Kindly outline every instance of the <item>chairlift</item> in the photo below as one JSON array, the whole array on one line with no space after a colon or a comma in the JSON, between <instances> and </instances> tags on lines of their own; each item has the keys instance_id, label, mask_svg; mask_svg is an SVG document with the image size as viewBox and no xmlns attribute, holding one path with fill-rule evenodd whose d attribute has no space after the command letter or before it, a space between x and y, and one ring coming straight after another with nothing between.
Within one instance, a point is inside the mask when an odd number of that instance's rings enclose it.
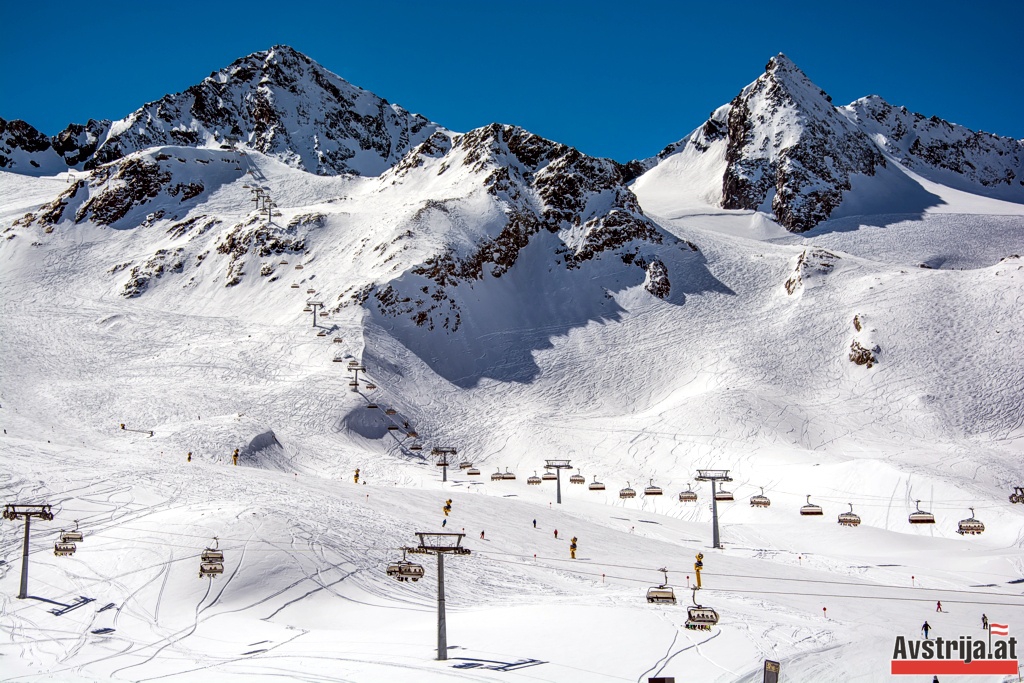
<instances>
[{"instance_id":1,"label":"chairlift","mask_svg":"<svg viewBox=\"0 0 1024 683\"><path fill-rule=\"evenodd\" d=\"M213 548L208 547L202 552L201 557L199 577L201 578L209 576L214 577L223 573L224 568L223 565L224 557L223 552L219 548L219 541L217 537L214 537L215 544Z\"/></svg>"},{"instance_id":2,"label":"chairlift","mask_svg":"<svg viewBox=\"0 0 1024 683\"><path fill-rule=\"evenodd\" d=\"M76 552L77 548L75 542L67 542L60 540L54 543L54 555L59 557L64 556L71 556Z\"/></svg>"},{"instance_id":3,"label":"chairlift","mask_svg":"<svg viewBox=\"0 0 1024 683\"><path fill-rule=\"evenodd\" d=\"M590 485L589 483L588 489L592 491L602 491L606 490L605 485L597 480L595 475L594 481Z\"/></svg>"},{"instance_id":4,"label":"chairlift","mask_svg":"<svg viewBox=\"0 0 1024 683\"><path fill-rule=\"evenodd\" d=\"M581 475L579 469L576 474L571 475L570 480L570 484L577 484L581 485L586 483L586 479Z\"/></svg>"},{"instance_id":5,"label":"chairlift","mask_svg":"<svg viewBox=\"0 0 1024 683\"><path fill-rule=\"evenodd\" d=\"M492 473L490 477L491 481L501 481L504 477L502 473L499 468L495 473Z\"/></svg>"},{"instance_id":6,"label":"chairlift","mask_svg":"<svg viewBox=\"0 0 1024 683\"><path fill-rule=\"evenodd\" d=\"M649 486L644 488L644 496L659 496L663 495L663 488L653 485L653 479L649 479Z\"/></svg>"},{"instance_id":7,"label":"chairlift","mask_svg":"<svg viewBox=\"0 0 1024 683\"><path fill-rule=\"evenodd\" d=\"M707 631L719 622L719 614L713 609L696 603L695 596L697 588L693 586L692 591L692 596L693 606L688 606L687 611L687 619L684 625L688 630L702 630Z\"/></svg>"},{"instance_id":8,"label":"chairlift","mask_svg":"<svg viewBox=\"0 0 1024 683\"><path fill-rule=\"evenodd\" d=\"M961 535L977 535L983 533L985 529L984 525L981 521L974 518L974 508L969 508L971 511L971 516L970 518L959 521L958 526L957 533Z\"/></svg>"},{"instance_id":9,"label":"chairlift","mask_svg":"<svg viewBox=\"0 0 1024 683\"><path fill-rule=\"evenodd\" d=\"M358 361L354 359L350 359L348 362L348 366L353 368L359 366L359 362Z\"/></svg>"},{"instance_id":10,"label":"chairlift","mask_svg":"<svg viewBox=\"0 0 1024 683\"><path fill-rule=\"evenodd\" d=\"M720 502L723 501L729 502L734 501L734 497L732 492L727 491L721 488L715 490L714 496L715 500Z\"/></svg>"},{"instance_id":11,"label":"chairlift","mask_svg":"<svg viewBox=\"0 0 1024 683\"><path fill-rule=\"evenodd\" d=\"M281 262L280 260L280 265L288 265L288 261L284 260L282 260Z\"/></svg>"},{"instance_id":12,"label":"chairlift","mask_svg":"<svg viewBox=\"0 0 1024 683\"><path fill-rule=\"evenodd\" d=\"M763 487L760 487L761 493L750 498L750 503L751 507L758 507L765 508L770 506L770 499L764 495Z\"/></svg>"},{"instance_id":13,"label":"chairlift","mask_svg":"<svg viewBox=\"0 0 1024 683\"><path fill-rule=\"evenodd\" d=\"M410 562L406 560L406 552L403 548L403 557L401 561L396 562L389 564L386 570L387 576L394 578L402 583L411 580L415 582L424 577L424 569L422 565Z\"/></svg>"},{"instance_id":14,"label":"chairlift","mask_svg":"<svg viewBox=\"0 0 1024 683\"><path fill-rule=\"evenodd\" d=\"M315 294L316 292L317 291L313 288L310 288L306 290L307 295L308 294Z\"/></svg>"},{"instance_id":15,"label":"chairlift","mask_svg":"<svg viewBox=\"0 0 1024 683\"><path fill-rule=\"evenodd\" d=\"M647 592L646 597L648 603L663 603L676 604L677 602L673 587L668 585L667 572L667 568L662 568L657 570L663 572L665 580L662 584L658 586L650 587Z\"/></svg>"},{"instance_id":16,"label":"chairlift","mask_svg":"<svg viewBox=\"0 0 1024 683\"><path fill-rule=\"evenodd\" d=\"M481 472L478 468L472 467L465 472L469 476L478 476L482 473Z\"/></svg>"},{"instance_id":17,"label":"chairlift","mask_svg":"<svg viewBox=\"0 0 1024 683\"><path fill-rule=\"evenodd\" d=\"M387 429L388 429L389 432L397 432L400 428L396 425L388 425Z\"/></svg>"},{"instance_id":18,"label":"chairlift","mask_svg":"<svg viewBox=\"0 0 1024 683\"><path fill-rule=\"evenodd\" d=\"M72 543L81 542L84 540L84 536L82 532L78 530L78 520L75 520L75 529L71 531L61 531L61 542L66 543Z\"/></svg>"},{"instance_id":19,"label":"chairlift","mask_svg":"<svg viewBox=\"0 0 1024 683\"><path fill-rule=\"evenodd\" d=\"M373 383L367 383L364 387L368 390L375 390L377 387L377 385Z\"/></svg>"},{"instance_id":20,"label":"chairlift","mask_svg":"<svg viewBox=\"0 0 1024 683\"><path fill-rule=\"evenodd\" d=\"M301 270L305 267L301 264L298 264L294 267L298 270Z\"/></svg>"},{"instance_id":21,"label":"chairlift","mask_svg":"<svg viewBox=\"0 0 1024 683\"><path fill-rule=\"evenodd\" d=\"M849 512L841 513L838 517L838 522L840 525L854 527L861 525L861 520L860 516L854 513L852 503L848 503L850 508Z\"/></svg>"},{"instance_id":22,"label":"chairlift","mask_svg":"<svg viewBox=\"0 0 1024 683\"><path fill-rule=\"evenodd\" d=\"M473 467L473 463L468 461L461 461L458 466L460 470L463 470L468 469Z\"/></svg>"},{"instance_id":23,"label":"chairlift","mask_svg":"<svg viewBox=\"0 0 1024 683\"><path fill-rule=\"evenodd\" d=\"M823 515L823 511L820 506L810 503L810 497L809 493L806 497L807 503L800 508L800 514L804 516L819 516Z\"/></svg>"},{"instance_id":24,"label":"chairlift","mask_svg":"<svg viewBox=\"0 0 1024 683\"><path fill-rule=\"evenodd\" d=\"M333 343L343 343L343 338L341 337L334 337L333 339Z\"/></svg>"},{"instance_id":25,"label":"chairlift","mask_svg":"<svg viewBox=\"0 0 1024 683\"><path fill-rule=\"evenodd\" d=\"M344 361L344 357L340 355L337 355L333 358L333 362L342 362Z\"/></svg>"},{"instance_id":26,"label":"chairlift","mask_svg":"<svg viewBox=\"0 0 1024 683\"><path fill-rule=\"evenodd\" d=\"M697 493L693 491L689 483L688 482L686 491L680 492L678 498L680 502L695 502L698 498Z\"/></svg>"},{"instance_id":27,"label":"chairlift","mask_svg":"<svg viewBox=\"0 0 1024 683\"><path fill-rule=\"evenodd\" d=\"M385 410L386 415L392 416L396 414L398 412L393 408L389 408Z\"/></svg>"},{"instance_id":28,"label":"chairlift","mask_svg":"<svg viewBox=\"0 0 1024 683\"><path fill-rule=\"evenodd\" d=\"M310 306L306 306L303 310L303 312L307 312L308 313L312 312L312 308Z\"/></svg>"},{"instance_id":29,"label":"chairlift","mask_svg":"<svg viewBox=\"0 0 1024 683\"><path fill-rule=\"evenodd\" d=\"M327 336L327 334L326 330L320 330L317 334L318 337L323 337Z\"/></svg>"},{"instance_id":30,"label":"chairlift","mask_svg":"<svg viewBox=\"0 0 1024 683\"><path fill-rule=\"evenodd\" d=\"M296 289L300 288L300 285L296 283L292 283L294 284L290 285L291 288L296 288Z\"/></svg>"},{"instance_id":31,"label":"chairlift","mask_svg":"<svg viewBox=\"0 0 1024 683\"><path fill-rule=\"evenodd\" d=\"M449 461L448 461L446 453L442 453L437 456L436 466L441 467L449 467L450 465Z\"/></svg>"},{"instance_id":32,"label":"chairlift","mask_svg":"<svg viewBox=\"0 0 1024 683\"><path fill-rule=\"evenodd\" d=\"M620 490L619 495L620 499L628 499L635 498L636 494L635 490L630 487L629 482L627 482L627 487Z\"/></svg>"},{"instance_id":33,"label":"chairlift","mask_svg":"<svg viewBox=\"0 0 1024 683\"><path fill-rule=\"evenodd\" d=\"M516 476L514 472L511 472L507 467L506 470L502 475L502 480L516 480Z\"/></svg>"},{"instance_id":34,"label":"chairlift","mask_svg":"<svg viewBox=\"0 0 1024 683\"><path fill-rule=\"evenodd\" d=\"M421 451L423 447L418 443L414 443L409 446L409 450L412 451Z\"/></svg>"},{"instance_id":35,"label":"chairlift","mask_svg":"<svg viewBox=\"0 0 1024 683\"><path fill-rule=\"evenodd\" d=\"M1013 504L1024 503L1024 487L1018 486L1013 486L1013 493L1010 494L1009 499L1010 503Z\"/></svg>"},{"instance_id":36,"label":"chairlift","mask_svg":"<svg viewBox=\"0 0 1024 683\"><path fill-rule=\"evenodd\" d=\"M920 500L916 500L916 504L917 510L909 515L909 524L935 524L935 519L932 513L920 510Z\"/></svg>"},{"instance_id":37,"label":"chairlift","mask_svg":"<svg viewBox=\"0 0 1024 683\"><path fill-rule=\"evenodd\" d=\"M528 485L539 485L542 483L542 479L536 475L536 471L532 476L528 477L527 482Z\"/></svg>"},{"instance_id":38,"label":"chairlift","mask_svg":"<svg viewBox=\"0 0 1024 683\"><path fill-rule=\"evenodd\" d=\"M541 477L543 481L555 481L558 479L558 475L554 472L545 472Z\"/></svg>"},{"instance_id":39,"label":"chairlift","mask_svg":"<svg viewBox=\"0 0 1024 683\"><path fill-rule=\"evenodd\" d=\"M372 402L367 404L367 409L378 409L378 405Z\"/></svg>"}]
</instances>

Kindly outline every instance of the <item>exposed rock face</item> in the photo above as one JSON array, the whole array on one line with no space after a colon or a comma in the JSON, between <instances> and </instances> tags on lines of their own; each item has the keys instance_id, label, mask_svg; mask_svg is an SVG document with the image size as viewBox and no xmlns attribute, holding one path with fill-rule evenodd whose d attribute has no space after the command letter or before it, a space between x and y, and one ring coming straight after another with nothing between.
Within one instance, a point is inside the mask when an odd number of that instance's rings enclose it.
<instances>
[{"instance_id":1,"label":"exposed rock face","mask_svg":"<svg viewBox=\"0 0 1024 683\"><path fill-rule=\"evenodd\" d=\"M542 138L515 126L494 124L460 135L437 133L411 152L392 172L397 183L413 173L468 174L471 185L480 185L504 215L504 221L492 231L475 237L471 245L451 245L410 270L430 283L411 291L396 283L378 287L373 293L378 310L389 315L408 315L419 325L457 331L461 323L461 313L456 294L458 286L491 277L500 278L516 265L526 248L541 234L558 235L552 258L553 264L572 271L606 253L619 255L622 267L648 269L648 261L638 254L664 242L679 244L678 240L663 232L644 215L627 183L635 177L637 166L589 157L572 148ZM452 218L459 213L459 200L427 202L416 215L417 220L426 220L433 211ZM660 271L652 265L648 273L655 296L668 296L668 272L662 263ZM365 299L367 291L352 293Z\"/></svg>"},{"instance_id":2,"label":"exposed rock face","mask_svg":"<svg viewBox=\"0 0 1024 683\"><path fill-rule=\"evenodd\" d=\"M59 157L52 147L51 140L28 123L20 120L7 121L0 117L0 169L32 175L51 174L66 170Z\"/></svg>"},{"instance_id":3,"label":"exposed rock face","mask_svg":"<svg viewBox=\"0 0 1024 683\"><path fill-rule=\"evenodd\" d=\"M780 54L768 63L765 74L741 92L731 103L725 123L728 142L726 157L728 164L723 181L723 209L754 209L762 207L770 197L771 209L779 223L793 232L804 232L827 218L842 200L842 193L851 189L850 179L853 174L873 175L876 167L885 165L884 157L867 136L832 106L830 97L811 82L788 58ZM711 134L721 134L721 122L711 122Z\"/></svg>"},{"instance_id":4,"label":"exposed rock face","mask_svg":"<svg viewBox=\"0 0 1024 683\"><path fill-rule=\"evenodd\" d=\"M729 209L758 210L774 214L775 219L791 232L804 232L830 217L853 190L856 176L870 177L889 167L886 155L927 178L962 190L1024 203L1024 142L966 129L934 117L929 119L890 105L874 95L837 109L827 94L811 82L788 58L780 54L770 60L763 75L744 89L728 104L714 111L702 126L642 164L648 170L668 161L673 169L668 175L685 187L707 186L707 173L721 174L721 192L701 190L700 200Z\"/></svg>"},{"instance_id":5,"label":"exposed rock face","mask_svg":"<svg viewBox=\"0 0 1024 683\"><path fill-rule=\"evenodd\" d=\"M240 142L310 172L325 175L347 174L378 175L401 159L409 149L427 138L440 127L347 82L287 46L279 46L244 57L181 93L169 95L148 104L117 123L91 121L85 126L74 124L54 138L53 147L69 164L91 169L146 148L165 145L214 147Z\"/></svg>"},{"instance_id":6,"label":"exposed rock face","mask_svg":"<svg viewBox=\"0 0 1024 683\"><path fill-rule=\"evenodd\" d=\"M971 130L933 116L929 118L901 107L894 107L878 96L870 96L858 100L839 110L872 136L875 142L888 154L894 157L907 167L928 177L949 183L950 174L955 174L979 191L990 195L1017 201L1024 201L1024 141ZM936 171L949 173L937 176Z\"/></svg>"},{"instance_id":7,"label":"exposed rock face","mask_svg":"<svg viewBox=\"0 0 1024 683\"><path fill-rule=\"evenodd\" d=\"M826 275L834 270L835 262L839 260L839 256L826 250L818 248L811 248L803 251L798 257L794 271L784 284L787 294L792 295L803 289L808 281L812 279L817 275Z\"/></svg>"}]
</instances>

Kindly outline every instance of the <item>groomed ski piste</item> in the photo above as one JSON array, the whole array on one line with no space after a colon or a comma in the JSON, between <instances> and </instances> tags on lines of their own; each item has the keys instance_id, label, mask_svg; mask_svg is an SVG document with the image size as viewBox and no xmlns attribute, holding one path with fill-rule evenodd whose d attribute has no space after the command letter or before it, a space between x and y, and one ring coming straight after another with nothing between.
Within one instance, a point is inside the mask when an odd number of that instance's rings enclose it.
<instances>
[{"instance_id":1,"label":"groomed ski piste","mask_svg":"<svg viewBox=\"0 0 1024 683\"><path fill-rule=\"evenodd\" d=\"M659 165L632 186L647 214L666 233L699 246L696 256L679 252L668 301L655 298L599 258L570 275L551 274L539 245L530 244L513 269L462 294L463 342L355 304L333 308L320 336L304 306L310 288L331 305L354 285L396 274L454 229L429 220L397 259L371 259L372 245L391 243L424 200L452 194L460 179L431 180L313 176L255 152L156 149L143 154L208 154L256 171L277 205L276 225L315 211L326 218L306 235L306 253L275 259L275 279L256 277L261 261L251 255L240 283L228 288L216 257L164 276L139 297L122 297L127 272L110 270L182 244L161 222L126 230L84 223L15 228L0 246L0 394L2 503L50 503L57 518L32 524L28 599L18 600L23 522L0 523L0 680L646 681L648 676L675 676L677 681L760 681L764 659L780 660L785 681L886 681L896 635L917 637L926 619L937 636L983 638L982 614L1015 630L1024 616L1024 507L1007 501L1024 476L1024 259L1021 205L975 196L903 174L943 200L925 211L839 217L799 236L785 232L764 213L719 210L672 189L670 169ZM412 554L427 572L419 582L396 582L384 572L422 532L463 532L470 555L445 558L448 661L436 661L436 559ZM69 174L36 178L0 172L0 221L5 227L68 188ZM230 224L256 217L248 187L252 172L220 177L195 211ZM735 502L718 504L723 549L711 548L710 485L693 481L698 468L730 469ZM696 554L705 555L699 603L715 608L721 619L709 632L684 629ZM548 458L571 458L557 506L553 482L526 484ZM429 447L453 445L482 475L450 467L444 484ZM223 575L199 579L199 557L215 536L225 557ZM84 538L72 557L54 557L53 543L78 520ZM665 566L679 604L648 604L645 590L661 582ZM461 217L487 225L493 208L469 193ZM971 506L986 528L978 537L955 533ZM853 340L876 352L870 369L848 359ZM937 518L934 525L909 525L917 501ZM366 366L357 392L350 391L349 359ZM863 521L856 529L835 523L850 504ZM807 496L825 511L820 518L799 515ZM567 482L576 469L605 492ZM763 488L772 506L754 509L747 501ZM696 503L678 502L688 484L700 496ZM508 469L518 478L492 482L490 474ZM643 496L652 481L665 495Z\"/></svg>"}]
</instances>

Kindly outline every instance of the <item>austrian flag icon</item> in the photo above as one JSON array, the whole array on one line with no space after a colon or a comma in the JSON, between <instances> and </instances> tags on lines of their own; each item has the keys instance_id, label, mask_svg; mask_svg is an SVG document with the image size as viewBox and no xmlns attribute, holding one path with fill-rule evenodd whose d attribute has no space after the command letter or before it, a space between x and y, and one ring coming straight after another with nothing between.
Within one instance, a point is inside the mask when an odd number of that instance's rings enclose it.
<instances>
[{"instance_id":1,"label":"austrian flag icon","mask_svg":"<svg viewBox=\"0 0 1024 683\"><path fill-rule=\"evenodd\" d=\"M989 626L990 635L997 636L1001 636L1005 637L1009 635L1008 630L1008 625L992 623L990 623Z\"/></svg>"}]
</instances>

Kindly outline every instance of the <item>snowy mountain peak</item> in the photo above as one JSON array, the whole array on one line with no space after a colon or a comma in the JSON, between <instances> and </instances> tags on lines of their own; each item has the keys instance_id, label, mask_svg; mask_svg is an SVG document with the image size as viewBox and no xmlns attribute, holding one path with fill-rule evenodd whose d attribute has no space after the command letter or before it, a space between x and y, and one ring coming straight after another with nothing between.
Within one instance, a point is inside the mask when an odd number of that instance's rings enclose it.
<instances>
[{"instance_id":1,"label":"snowy mountain peak","mask_svg":"<svg viewBox=\"0 0 1024 683\"><path fill-rule=\"evenodd\" d=\"M294 167L321 175L351 174L377 176L398 162L413 147L429 137L439 126L350 83L327 70L303 54L287 46L280 45L241 58L180 93L172 94L147 104L120 121L89 121L87 125L73 124L48 141L67 166L90 169L155 146L221 147L240 144L277 158ZM0 160L2 167L13 168L9 162Z\"/></svg>"}]
</instances>

